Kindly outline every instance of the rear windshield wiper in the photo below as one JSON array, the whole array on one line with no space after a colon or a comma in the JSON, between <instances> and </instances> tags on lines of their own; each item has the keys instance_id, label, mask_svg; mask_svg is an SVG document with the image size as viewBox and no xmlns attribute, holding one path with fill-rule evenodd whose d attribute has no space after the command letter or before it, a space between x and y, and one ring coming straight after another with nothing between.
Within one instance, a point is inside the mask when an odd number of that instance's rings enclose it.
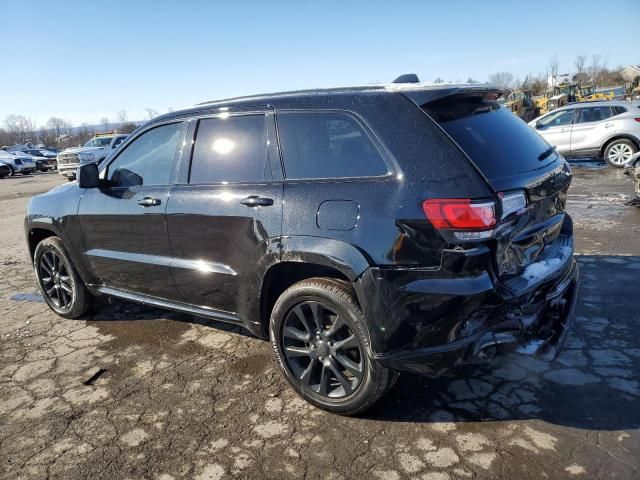
<instances>
[{"instance_id":1,"label":"rear windshield wiper","mask_svg":"<svg viewBox=\"0 0 640 480\"><path fill-rule=\"evenodd\" d=\"M538 160L542 161L543 160L550 156L551 154L555 152L557 147L554 145L549 148L539 155Z\"/></svg>"},{"instance_id":2,"label":"rear windshield wiper","mask_svg":"<svg viewBox=\"0 0 640 480\"><path fill-rule=\"evenodd\" d=\"M471 113L471 115L473 115L490 112L492 110L491 107L491 106L486 105L488 106L481 106L474 109Z\"/></svg>"}]
</instances>

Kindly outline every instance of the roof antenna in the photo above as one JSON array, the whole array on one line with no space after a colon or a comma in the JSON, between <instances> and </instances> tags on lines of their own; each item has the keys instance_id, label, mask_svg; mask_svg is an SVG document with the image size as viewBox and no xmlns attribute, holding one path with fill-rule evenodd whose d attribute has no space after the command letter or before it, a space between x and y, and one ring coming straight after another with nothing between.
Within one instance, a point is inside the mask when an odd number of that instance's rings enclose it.
<instances>
[{"instance_id":1,"label":"roof antenna","mask_svg":"<svg viewBox=\"0 0 640 480\"><path fill-rule=\"evenodd\" d=\"M405 74L401 75L395 79L392 83L419 83L420 81L417 75L413 73L408 73L410 74Z\"/></svg>"}]
</instances>

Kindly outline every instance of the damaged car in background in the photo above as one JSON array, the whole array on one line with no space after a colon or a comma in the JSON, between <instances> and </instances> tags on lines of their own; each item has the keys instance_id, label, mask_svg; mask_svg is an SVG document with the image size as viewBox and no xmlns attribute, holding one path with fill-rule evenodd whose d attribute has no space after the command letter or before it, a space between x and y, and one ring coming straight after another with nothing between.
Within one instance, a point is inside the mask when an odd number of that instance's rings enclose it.
<instances>
[{"instance_id":1,"label":"damaged car in background","mask_svg":"<svg viewBox=\"0 0 640 480\"><path fill-rule=\"evenodd\" d=\"M528 126L494 101L500 91L488 85L397 83L386 85L291 92L215 101L157 117L134 132L100 167L91 162L78 168L78 180L31 199L25 221L26 237L38 284L49 307L64 318L84 316L96 296L116 297L236 324L271 342L275 360L291 387L308 402L331 412L349 415L368 409L393 385L399 372L410 371L433 376L502 351L514 351L548 360L555 358L565 341L574 317L578 279L572 221L565 208L572 172L563 157Z\"/></svg>"},{"instance_id":2,"label":"damaged car in background","mask_svg":"<svg viewBox=\"0 0 640 480\"><path fill-rule=\"evenodd\" d=\"M22 155L21 152L8 152L0 149L0 160L7 164L10 169L9 176L20 174L26 175L34 173L37 169L37 166L30 155Z\"/></svg>"}]
</instances>

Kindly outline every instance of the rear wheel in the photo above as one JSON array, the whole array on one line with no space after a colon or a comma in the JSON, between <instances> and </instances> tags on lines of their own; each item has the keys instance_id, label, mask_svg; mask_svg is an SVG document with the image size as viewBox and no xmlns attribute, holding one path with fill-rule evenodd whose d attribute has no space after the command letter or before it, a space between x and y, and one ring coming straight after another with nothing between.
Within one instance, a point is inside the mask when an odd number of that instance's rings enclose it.
<instances>
[{"instance_id":1,"label":"rear wheel","mask_svg":"<svg viewBox=\"0 0 640 480\"><path fill-rule=\"evenodd\" d=\"M37 280L42 294L49 307L60 316L67 318L78 318L89 310L91 303L91 296L72 264L64 247L61 240L57 237L48 237L37 245L34 256L34 262Z\"/></svg>"},{"instance_id":2,"label":"rear wheel","mask_svg":"<svg viewBox=\"0 0 640 480\"><path fill-rule=\"evenodd\" d=\"M369 337L364 318L353 292L347 283L335 279L315 278L296 283L282 294L275 304L270 321L270 337L275 357L286 378L300 396L319 408L339 414L352 415L363 411L373 405L393 384L396 375L380 365L370 356Z\"/></svg>"},{"instance_id":3,"label":"rear wheel","mask_svg":"<svg viewBox=\"0 0 640 480\"><path fill-rule=\"evenodd\" d=\"M607 163L612 166L618 168L624 167L624 166L636 152L637 148L635 144L629 140L625 139L618 139L610 143L606 148L604 154L604 158Z\"/></svg>"}]
</instances>

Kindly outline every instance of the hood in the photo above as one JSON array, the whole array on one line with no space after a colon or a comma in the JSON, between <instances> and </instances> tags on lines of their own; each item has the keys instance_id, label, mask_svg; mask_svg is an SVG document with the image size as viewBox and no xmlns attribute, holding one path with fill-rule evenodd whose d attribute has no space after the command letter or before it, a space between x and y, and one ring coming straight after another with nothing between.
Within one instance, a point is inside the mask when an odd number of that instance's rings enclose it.
<instances>
[{"instance_id":1,"label":"hood","mask_svg":"<svg viewBox=\"0 0 640 480\"><path fill-rule=\"evenodd\" d=\"M92 153L104 150L106 148L104 147L76 147L74 148L70 148L66 149L62 152L60 153Z\"/></svg>"},{"instance_id":2,"label":"hood","mask_svg":"<svg viewBox=\"0 0 640 480\"><path fill-rule=\"evenodd\" d=\"M64 192L71 189L76 188L77 188L77 182L75 181L73 182L69 182L62 184L56 186L51 189L45 193L40 195L43 196L51 194Z\"/></svg>"}]
</instances>

